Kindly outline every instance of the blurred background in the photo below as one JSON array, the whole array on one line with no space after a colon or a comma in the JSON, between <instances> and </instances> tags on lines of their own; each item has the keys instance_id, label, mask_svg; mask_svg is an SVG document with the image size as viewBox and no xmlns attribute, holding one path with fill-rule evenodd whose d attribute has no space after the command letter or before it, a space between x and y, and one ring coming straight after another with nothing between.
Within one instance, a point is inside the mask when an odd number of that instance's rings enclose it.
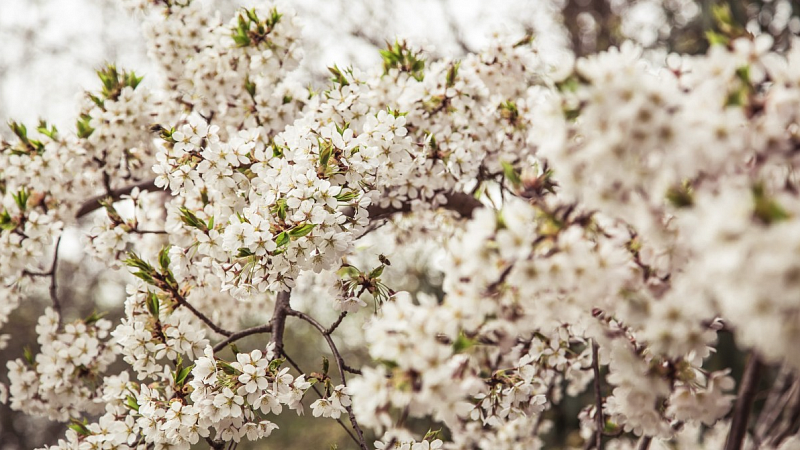
<instances>
[{"instance_id":1,"label":"blurred background","mask_svg":"<svg viewBox=\"0 0 800 450\"><path fill-rule=\"evenodd\" d=\"M571 49L578 55L590 54L631 39L659 56L670 52L703 53L707 47L706 33L719 26L715 14L724 9L743 31L773 34L778 49L788 45L792 36L800 33L800 0L630 0L508 0L489 2L478 0L327 0L286 0L303 20L306 55L302 68L313 78L324 81L330 64L365 66L380 64L379 49L398 36L430 49L434 55L458 57L485 47L494 33L531 31L544 48ZM145 75L145 85L158 86L159 75L148 61L137 17L123 11L111 0L0 0L0 122L15 120L33 124L43 117L63 130L72 130L79 96L97 86L95 70L108 61ZM62 245L59 275L62 300L68 307L67 319L88 316L93 310L108 311L111 321L118 322L124 297L124 275L93 263L81 251L80 230L70 230ZM329 420L308 421L284 414L277 421L281 429L257 448L326 449L338 444L340 449L350 448L352 443L336 423ZM56 442L66 425L33 419L0 406L0 450L27 449ZM5 362L20 357L24 346L36 347L33 325L49 301L46 291L36 292L17 310L1 332L13 335L13 341L0 354L0 381L5 381ZM410 244L401 251L418 253L399 260L416 261L418 266L395 266L386 273L390 287L439 293L441 281L430 263L436 256ZM309 352L291 345L308 340L289 337L287 350L298 355L296 360L306 371L319 370L319 351ZM561 411L551 411L558 430L551 442L564 444L576 424L559 422L577 414L566 404ZM722 335L719 357L740 358L729 336ZM228 16L240 3L235 0L208 1ZM299 337L310 331L299 326L288 331ZM0 136L9 137L9 129L0 125ZM348 356L361 357L355 349Z\"/></svg>"}]
</instances>

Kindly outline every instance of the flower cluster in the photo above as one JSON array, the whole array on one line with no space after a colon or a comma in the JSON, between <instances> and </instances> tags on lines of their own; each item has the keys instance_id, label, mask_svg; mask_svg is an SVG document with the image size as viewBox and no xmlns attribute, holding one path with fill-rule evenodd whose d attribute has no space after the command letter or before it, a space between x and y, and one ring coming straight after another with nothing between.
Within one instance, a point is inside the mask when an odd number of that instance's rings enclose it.
<instances>
[{"instance_id":1,"label":"flower cluster","mask_svg":"<svg viewBox=\"0 0 800 450\"><path fill-rule=\"evenodd\" d=\"M76 418L85 413L92 414L103 410L102 392L96 382L117 356L106 340L112 322L95 316L65 325L62 332L59 328L59 315L49 307L36 326L40 352L34 356L29 352L24 359L8 361L9 385L11 407L32 415L47 417L52 420L65 421L71 418Z\"/></svg>"}]
</instances>

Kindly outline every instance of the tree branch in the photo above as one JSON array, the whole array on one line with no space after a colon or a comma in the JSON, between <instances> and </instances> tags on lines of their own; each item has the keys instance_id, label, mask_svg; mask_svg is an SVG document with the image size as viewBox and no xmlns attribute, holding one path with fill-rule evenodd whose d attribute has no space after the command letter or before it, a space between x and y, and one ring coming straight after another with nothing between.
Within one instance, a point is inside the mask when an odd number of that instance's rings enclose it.
<instances>
[{"instance_id":1,"label":"tree branch","mask_svg":"<svg viewBox=\"0 0 800 450\"><path fill-rule=\"evenodd\" d=\"M338 317L336 321L326 330L325 330L323 334L328 335L332 334L336 329L342 322L343 320L347 315L347 311L343 311Z\"/></svg>"},{"instance_id":2,"label":"tree branch","mask_svg":"<svg viewBox=\"0 0 800 450\"><path fill-rule=\"evenodd\" d=\"M321 333L325 339L336 361L340 377L344 386L347 386L343 359L338 349L329 334L326 334L326 329L314 318L302 312L291 309L287 311L288 315L297 317L309 323ZM345 409L347 410L350 421L359 439L359 443L362 450L367 450L368 448L364 439L362 430L358 424L351 406L346 406Z\"/></svg>"},{"instance_id":3,"label":"tree branch","mask_svg":"<svg viewBox=\"0 0 800 450\"><path fill-rule=\"evenodd\" d=\"M46 272L35 272L27 270L23 270L23 275L33 277L50 277L49 293L54 309L58 315L58 324L60 328L63 321L62 316L61 304L57 294L57 273L59 253L59 249L62 236L59 236L56 241L50 270Z\"/></svg>"},{"instance_id":4,"label":"tree branch","mask_svg":"<svg viewBox=\"0 0 800 450\"><path fill-rule=\"evenodd\" d=\"M214 354L224 349L226 345L248 336L255 334L264 333L268 333L272 331L272 323L267 324L253 327L230 334L227 338L220 342L216 344L213 348Z\"/></svg>"},{"instance_id":5,"label":"tree branch","mask_svg":"<svg viewBox=\"0 0 800 450\"><path fill-rule=\"evenodd\" d=\"M57 273L59 253L59 249L62 236L59 236L56 242L55 246L53 259L50 272L51 280L49 290L49 292L54 308L58 314L59 326L63 323L60 299L58 298L57 277Z\"/></svg>"},{"instance_id":6,"label":"tree branch","mask_svg":"<svg viewBox=\"0 0 800 450\"><path fill-rule=\"evenodd\" d=\"M283 342L286 316L291 311L290 302L290 291L283 291L278 293L272 319L271 319L270 323L272 327L272 342L275 343L275 348L278 355L285 355L283 348Z\"/></svg>"},{"instance_id":7,"label":"tree branch","mask_svg":"<svg viewBox=\"0 0 800 450\"><path fill-rule=\"evenodd\" d=\"M163 279L159 279L163 284L162 289L165 288L172 296L179 306L184 306L192 312L197 317L213 330L219 334L229 337L235 333L224 329L219 326L188 302L182 294L173 286Z\"/></svg>"},{"instance_id":8,"label":"tree branch","mask_svg":"<svg viewBox=\"0 0 800 450\"><path fill-rule=\"evenodd\" d=\"M459 213L460 217L467 218L471 217L475 209L484 206L481 202L474 197L466 193L458 192L445 193L448 202L440 207ZM377 204L371 205L368 208L369 215L371 220L387 218L397 213L406 213L411 212L411 202L405 202L398 208L390 205L386 207L382 207Z\"/></svg>"},{"instance_id":9,"label":"tree branch","mask_svg":"<svg viewBox=\"0 0 800 450\"><path fill-rule=\"evenodd\" d=\"M752 352L747 363L740 385L734 410L730 431L728 435L724 449L727 450L741 450L746 435L748 422L760 377L762 365L757 354Z\"/></svg>"},{"instance_id":10,"label":"tree branch","mask_svg":"<svg viewBox=\"0 0 800 450\"><path fill-rule=\"evenodd\" d=\"M122 196L130 194L137 187L141 190L147 190L151 191L160 189L155 184L155 179L150 179L138 183L113 190L108 194L99 195L92 198L83 203L76 214L76 218L80 218L88 214L101 207L99 202L110 197L115 201L119 200ZM448 201L442 208L454 211L462 217L466 218L470 217L475 209L484 206L481 202L469 194L460 192L449 192L444 194ZM411 202L406 202L400 208L390 205L384 208L376 204L368 206L370 218L374 220L386 218L397 213L406 213L411 211ZM343 214L352 216L353 213L352 208L345 208Z\"/></svg>"},{"instance_id":11,"label":"tree branch","mask_svg":"<svg viewBox=\"0 0 800 450\"><path fill-rule=\"evenodd\" d=\"M340 419L336 419L337 423L344 429L355 443L361 445L356 437L346 426ZM300 374L306 373L301 369L297 363L290 358L288 354L284 353L283 355L286 359ZM311 386L319 398L323 398L323 395L315 384Z\"/></svg>"},{"instance_id":12,"label":"tree branch","mask_svg":"<svg viewBox=\"0 0 800 450\"><path fill-rule=\"evenodd\" d=\"M88 214L101 207L100 202L105 199L110 197L115 201L119 200L122 196L130 194L135 188L139 188L141 190L160 190L155 184L155 179L150 179L139 183L127 186L114 190L109 193L96 196L83 203L76 213L76 220Z\"/></svg>"},{"instance_id":13,"label":"tree branch","mask_svg":"<svg viewBox=\"0 0 800 450\"><path fill-rule=\"evenodd\" d=\"M599 350L596 340L592 339L592 368L594 376L594 389L596 406L595 419L596 424L595 437L595 448L602 450L602 438L605 425L603 414L603 401L602 396L598 354Z\"/></svg>"}]
</instances>

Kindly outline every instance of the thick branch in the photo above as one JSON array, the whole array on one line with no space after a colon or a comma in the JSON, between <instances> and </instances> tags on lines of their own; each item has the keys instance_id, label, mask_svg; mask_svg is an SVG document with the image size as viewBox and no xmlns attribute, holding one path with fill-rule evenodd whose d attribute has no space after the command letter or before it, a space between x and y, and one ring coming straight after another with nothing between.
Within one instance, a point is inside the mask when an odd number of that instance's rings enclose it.
<instances>
[{"instance_id":1,"label":"thick branch","mask_svg":"<svg viewBox=\"0 0 800 450\"><path fill-rule=\"evenodd\" d=\"M748 422L751 412L754 399L757 391L762 365L756 353L752 353L747 363L739 389L730 429L724 449L727 450L741 450L746 434Z\"/></svg>"},{"instance_id":2,"label":"thick branch","mask_svg":"<svg viewBox=\"0 0 800 450\"><path fill-rule=\"evenodd\" d=\"M155 179L149 179L136 184L127 186L114 190L109 193L93 197L82 204L76 214L76 220L88 214L101 207L100 202L105 199L110 197L115 201L119 200L122 196L130 194L135 188L139 188L141 190L150 190L150 191L159 189L155 184Z\"/></svg>"},{"instance_id":3,"label":"thick branch","mask_svg":"<svg viewBox=\"0 0 800 450\"><path fill-rule=\"evenodd\" d=\"M288 315L297 317L309 323L321 333L325 339L336 361L340 377L344 386L346 386L346 377L344 367L344 362L338 349L329 334L326 334L326 329L314 318L302 312L291 309L287 311ZM362 430L358 424L351 406L347 406L346 409L352 425L359 439L359 444L363 450L367 450L368 448L364 439Z\"/></svg>"},{"instance_id":4,"label":"thick branch","mask_svg":"<svg viewBox=\"0 0 800 450\"><path fill-rule=\"evenodd\" d=\"M642 436L637 446L637 450L648 450L650 445L652 441L652 437L648 436Z\"/></svg>"},{"instance_id":5,"label":"thick branch","mask_svg":"<svg viewBox=\"0 0 800 450\"><path fill-rule=\"evenodd\" d=\"M216 353L224 349L226 345L248 336L255 334L264 333L268 333L272 331L272 323L267 324L253 327L243 330L234 333L230 335L225 339L217 344L213 347L213 351Z\"/></svg>"},{"instance_id":6,"label":"thick branch","mask_svg":"<svg viewBox=\"0 0 800 450\"><path fill-rule=\"evenodd\" d=\"M58 298L57 277L57 273L59 254L59 249L62 236L59 236L56 242L55 246L53 259L51 269L50 271L51 281L49 289L49 293L55 310L58 314L59 326L63 323L60 299Z\"/></svg>"},{"instance_id":7,"label":"thick branch","mask_svg":"<svg viewBox=\"0 0 800 450\"><path fill-rule=\"evenodd\" d=\"M94 197L84 202L76 214L76 218L80 218L101 207L100 201L110 197L115 201L120 199L124 195L128 195L137 187L141 190L155 190L159 189L155 184L155 179L150 179L139 183L114 190L110 194L105 194ZM441 207L453 211L465 218L471 217L474 210L482 206L482 203L469 194L460 192L444 193L448 201ZM410 202L406 202L400 208L390 205L386 207L381 207L376 204L368 207L369 214L371 219L381 219L386 218L397 213L406 213L411 211L411 206ZM352 209L344 210L345 215L353 215Z\"/></svg>"},{"instance_id":8,"label":"thick branch","mask_svg":"<svg viewBox=\"0 0 800 450\"><path fill-rule=\"evenodd\" d=\"M481 202L469 194L458 192L445 193L447 199L447 203L441 207L458 213L461 217L467 218L471 217L475 209L484 206ZM377 204L371 205L368 208L369 215L372 220L387 218L397 213L404 213L411 212L411 202L405 202L399 208L390 205L386 207L382 207Z\"/></svg>"},{"instance_id":9,"label":"thick branch","mask_svg":"<svg viewBox=\"0 0 800 450\"><path fill-rule=\"evenodd\" d=\"M272 334L272 340L275 344L275 348L278 355L283 355L283 342L285 327L285 321L287 315L291 309L290 304L290 291L283 291L278 293L272 319L271 318Z\"/></svg>"}]
</instances>

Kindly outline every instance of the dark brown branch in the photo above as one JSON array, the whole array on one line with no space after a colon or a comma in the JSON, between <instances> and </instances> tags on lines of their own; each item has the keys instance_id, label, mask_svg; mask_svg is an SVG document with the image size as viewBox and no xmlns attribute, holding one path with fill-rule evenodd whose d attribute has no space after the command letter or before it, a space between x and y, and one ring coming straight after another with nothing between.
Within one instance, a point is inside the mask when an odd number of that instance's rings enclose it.
<instances>
[{"instance_id":1,"label":"dark brown branch","mask_svg":"<svg viewBox=\"0 0 800 450\"><path fill-rule=\"evenodd\" d=\"M343 364L343 369L348 372L355 374L361 375L362 374L361 370L353 368L345 364Z\"/></svg>"},{"instance_id":2,"label":"dark brown branch","mask_svg":"<svg viewBox=\"0 0 800 450\"><path fill-rule=\"evenodd\" d=\"M100 202L105 199L110 197L115 201L119 200L122 196L130 194L135 188L139 188L141 190L146 190L150 191L159 189L155 184L155 178L114 190L110 191L110 193L96 196L84 202L76 213L76 220L88 214L101 207Z\"/></svg>"},{"instance_id":3,"label":"dark brown branch","mask_svg":"<svg viewBox=\"0 0 800 450\"><path fill-rule=\"evenodd\" d=\"M169 233L168 232L164 230L143 230L135 229L130 231L132 232L130 233L143 234L161 234L165 235Z\"/></svg>"},{"instance_id":4,"label":"dark brown branch","mask_svg":"<svg viewBox=\"0 0 800 450\"><path fill-rule=\"evenodd\" d=\"M230 335L225 339L217 344L213 347L213 351L216 353L224 349L226 345L248 336L255 334L264 333L268 333L272 331L272 323L267 324L253 327L243 330L234 333Z\"/></svg>"},{"instance_id":5,"label":"dark brown branch","mask_svg":"<svg viewBox=\"0 0 800 450\"><path fill-rule=\"evenodd\" d=\"M59 236L55 244L53 260L50 271L51 277L49 292L55 310L58 314L59 326L63 323L60 299L58 298L57 275L60 242L63 236Z\"/></svg>"},{"instance_id":6,"label":"dark brown branch","mask_svg":"<svg viewBox=\"0 0 800 450\"><path fill-rule=\"evenodd\" d=\"M727 450L741 450L746 435L748 423L751 412L754 399L756 394L762 368L762 364L754 351L750 356L745 369L740 385L734 410L730 431L728 435L724 449Z\"/></svg>"},{"instance_id":7,"label":"dark brown branch","mask_svg":"<svg viewBox=\"0 0 800 450\"><path fill-rule=\"evenodd\" d=\"M290 291L283 291L278 293L272 319L270 323L272 327L272 341L275 345L275 349L278 355L285 355L283 348L283 342L285 327L285 321L287 315L291 309L290 304Z\"/></svg>"},{"instance_id":8,"label":"dark brown branch","mask_svg":"<svg viewBox=\"0 0 800 450\"><path fill-rule=\"evenodd\" d=\"M336 361L340 377L344 386L347 386L343 359L337 347L330 336L326 333L326 329L314 318L302 312L291 309L288 309L287 314L301 319L310 324L322 334L328 345ZM358 436L360 445L362 450L368 450L363 434L352 410L352 406L345 406L352 426Z\"/></svg>"},{"instance_id":9,"label":"dark brown branch","mask_svg":"<svg viewBox=\"0 0 800 450\"><path fill-rule=\"evenodd\" d=\"M141 190L147 190L151 191L160 189L155 184L155 179L149 179L136 184L113 190L108 194L96 196L83 203L76 214L76 218L80 218L101 207L100 202L105 199L111 197L113 201L119 200L122 196L130 194L137 187ZM447 203L441 207L458 213L462 217L467 218L471 217L473 211L484 205L470 194L459 192L444 193L447 199ZM377 204L371 205L367 209L372 220L387 218L397 213L406 213L411 211L411 203L407 202L398 208L391 205L386 207L382 207ZM346 215L353 215L352 208L347 208L341 211Z\"/></svg>"},{"instance_id":10,"label":"dark brown branch","mask_svg":"<svg viewBox=\"0 0 800 450\"><path fill-rule=\"evenodd\" d=\"M595 433L595 448L602 450L602 438L605 425L603 414L603 401L601 389L601 383L599 365L599 356L598 358L599 349L596 340L592 339L592 368L594 376L594 390L596 406L595 417L596 428Z\"/></svg>"},{"instance_id":11,"label":"dark brown branch","mask_svg":"<svg viewBox=\"0 0 800 450\"><path fill-rule=\"evenodd\" d=\"M453 211L463 218L467 218L471 217L475 209L484 206L481 202L469 194L460 192L450 192L444 194L447 199L447 203L441 206L441 208ZM399 207L395 207L391 205L382 208L379 204L372 204L367 209L369 214L370 220L378 220L388 218L397 213L406 213L411 212L411 202L406 202ZM354 213L352 206L339 210L346 216L352 217Z\"/></svg>"},{"instance_id":12,"label":"dark brown branch","mask_svg":"<svg viewBox=\"0 0 800 450\"><path fill-rule=\"evenodd\" d=\"M637 450L648 450L650 445L652 441L652 437L648 436L642 436L637 446Z\"/></svg>"},{"instance_id":13,"label":"dark brown branch","mask_svg":"<svg viewBox=\"0 0 800 450\"><path fill-rule=\"evenodd\" d=\"M172 285L165 280L159 279L162 284L162 288L169 292L177 303L178 306L184 306L188 309L198 318L202 321L214 331L219 334L229 337L235 333L224 329L219 326L188 302L184 296Z\"/></svg>"}]
</instances>

